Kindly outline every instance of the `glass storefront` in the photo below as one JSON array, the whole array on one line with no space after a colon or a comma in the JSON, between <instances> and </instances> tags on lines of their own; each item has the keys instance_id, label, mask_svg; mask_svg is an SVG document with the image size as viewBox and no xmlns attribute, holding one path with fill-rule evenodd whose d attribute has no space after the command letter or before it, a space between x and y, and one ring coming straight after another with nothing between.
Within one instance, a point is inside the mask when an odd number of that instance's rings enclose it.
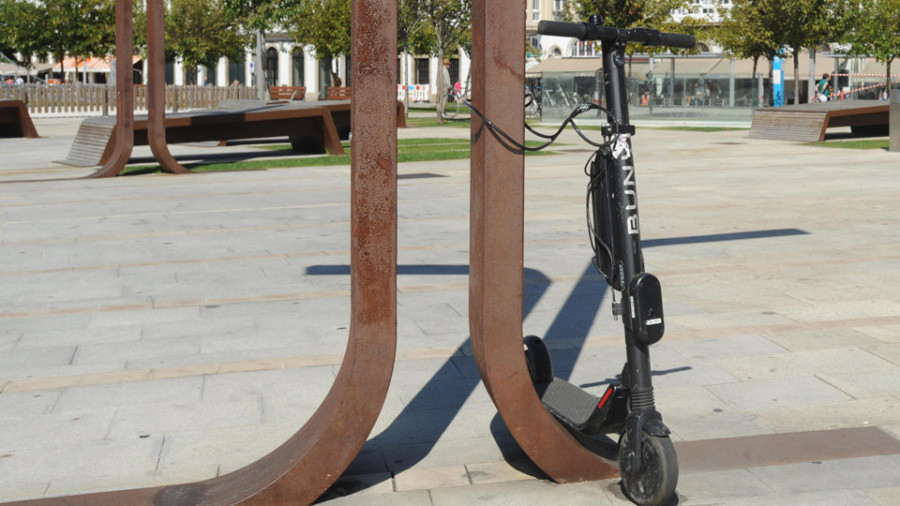
<instances>
[{"instance_id":1,"label":"glass storefront","mask_svg":"<svg viewBox=\"0 0 900 506\"><path fill-rule=\"evenodd\" d=\"M754 109L760 105L760 78L753 75L751 62L734 62L722 57L675 57L668 55L663 57L634 56L624 67L631 119L635 121L674 122L750 122ZM541 121L550 123L563 121L577 104L586 102L603 103L602 75L600 71L600 59L595 59L597 69L590 73L583 70L568 72L564 71L540 72ZM584 120L596 115L588 113L581 116ZM756 72L765 73L768 67L762 66Z\"/></svg>"}]
</instances>

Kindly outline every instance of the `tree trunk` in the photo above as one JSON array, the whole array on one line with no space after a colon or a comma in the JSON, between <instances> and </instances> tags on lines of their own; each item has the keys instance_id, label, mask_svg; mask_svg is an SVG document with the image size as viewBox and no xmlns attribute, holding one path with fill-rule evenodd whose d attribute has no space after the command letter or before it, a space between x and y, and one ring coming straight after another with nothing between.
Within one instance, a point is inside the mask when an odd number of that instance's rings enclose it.
<instances>
[{"instance_id":1,"label":"tree trunk","mask_svg":"<svg viewBox=\"0 0 900 506\"><path fill-rule=\"evenodd\" d=\"M887 100L890 100L892 91L891 88L892 84L891 65L893 58L886 59L886 75L885 84L887 96ZM897 92L900 93L900 91Z\"/></svg>"},{"instance_id":2,"label":"tree trunk","mask_svg":"<svg viewBox=\"0 0 900 506\"><path fill-rule=\"evenodd\" d=\"M800 46L795 46L791 48L794 56L794 104L800 104Z\"/></svg>"},{"instance_id":3,"label":"tree trunk","mask_svg":"<svg viewBox=\"0 0 900 506\"><path fill-rule=\"evenodd\" d=\"M404 85L405 114L408 119L409 116L410 99L409 94L410 82L409 69L409 51L408 36L405 36L403 42L403 54L402 59L403 63Z\"/></svg>"},{"instance_id":4,"label":"tree trunk","mask_svg":"<svg viewBox=\"0 0 900 506\"><path fill-rule=\"evenodd\" d=\"M438 124L443 124L443 114L445 110L447 100L446 85L444 82L444 69L443 65L444 53L443 48L439 47L438 52L438 70L436 82L436 88L435 93L436 97L437 113L436 115Z\"/></svg>"},{"instance_id":5,"label":"tree trunk","mask_svg":"<svg viewBox=\"0 0 900 506\"><path fill-rule=\"evenodd\" d=\"M810 47L808 49L810 56L807 90L807 103L814 103L816 95L815 91L816 79L816 74L815 70L816 62L816 48Z\"/></svg>"},{"instance_id":6,"label":"tree trunk","mask_svg":"<svg viewBox=\"0 0 900 506\"><path fill-rule=\"evenodd\" d=\"M61 74L60 83L65 85L66 81L66 76L64 66L64 52L58 52L57 55L57 59L60 65Z\"/></svg>"},{"instance_id":7,"label":"tree trunk","mask_svg":"<svg viewBox=\"0 0 900 506\"><path fill-rule=\"evenodd\" d=\"M267 100L268 98L265 75L262 63L263 59L264 43L265 35L263 29L257 29L256 36L256 48L254 54L255 80L255 86L257 89L258 98L262 100Z\"/></svg>"},{"instance_id":8,"label":"tree trunk","mask_svg":"<svg viewBox=\"0 0 900 506\"><path fill-rule=\"evenodd\" d=\"M799 68L799 64L800 46L792 46L793 61L794 96L794 104L800 104L800 91Z\"/></svg>"}]
</instances>

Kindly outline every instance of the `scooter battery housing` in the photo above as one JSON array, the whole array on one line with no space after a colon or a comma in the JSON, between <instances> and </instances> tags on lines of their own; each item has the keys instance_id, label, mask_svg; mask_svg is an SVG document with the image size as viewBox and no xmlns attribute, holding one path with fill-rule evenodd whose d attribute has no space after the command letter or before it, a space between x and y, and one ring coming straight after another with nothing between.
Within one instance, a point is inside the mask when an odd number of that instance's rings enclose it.
<instances>
[{"instance_id":1,"label":"scooter battery housing","mask_svg":"<svg viewBox=\"0 0 900 506\"><path fill-rule=\"evenodd\" d=\"M647 273L640 273L633 277L629 284L628 295L629 315L632 334L638 342L648 345L656 343L663 337L664 329L663 307L660 281L654 275Z\"/></svg>"}]
</instances>

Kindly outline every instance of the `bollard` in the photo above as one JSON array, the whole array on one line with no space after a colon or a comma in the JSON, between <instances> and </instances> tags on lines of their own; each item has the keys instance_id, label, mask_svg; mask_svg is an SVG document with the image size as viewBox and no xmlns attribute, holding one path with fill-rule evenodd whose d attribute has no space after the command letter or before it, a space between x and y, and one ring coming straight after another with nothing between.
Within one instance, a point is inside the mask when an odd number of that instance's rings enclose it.
<instances>
[{"instance_id":1,"label":"bollard","mask_svg":"<svg viewBox=\"0 0 900 506\"><path fill-rule=\"evenodd\" d=\"M889 152L900 152L900 83L892 86L890 93L889 120L889 133L890 137Z\"/></svg>"}]
</instances>

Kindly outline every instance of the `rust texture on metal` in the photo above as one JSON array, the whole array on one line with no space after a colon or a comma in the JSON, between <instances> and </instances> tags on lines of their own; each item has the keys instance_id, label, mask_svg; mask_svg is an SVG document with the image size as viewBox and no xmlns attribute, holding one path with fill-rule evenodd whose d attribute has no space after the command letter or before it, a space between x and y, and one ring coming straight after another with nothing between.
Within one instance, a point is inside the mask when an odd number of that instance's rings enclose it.
<instances>
[{"instance_id":1,"label":"rust texture on metal","mask_svg":"<svg viewBox=\"0 0 900 506\"><path fill-rule=\"evenodd\" d=\"M352 157L351 224L351 321L348 345L336 380L322 404L305 425L280 447L248 466L223 476L195 483L33 500L12 504L45 505L226 505L230 504L291 505L312 503L340 476L361 449L379 414L388 390L396 352L396 271L397 245L396 129L387 127L396 123L395 71L396 67L396 3L389 0L353 0L353 22L352 79L356 84L353 117L354 133ZM130 6L132 0L118 0Z\"/></svg>"},{"instance_id":2,"label":"rust texture on metal","mask_svg":"<svg viewBox=\"0 0 900 506\"><path fill-rule=\"evenodd\" d=\"M147 48L148 70L147 82L148 122L148 143L153 155L163 169L169 172L177 174L190 172L173 158L169 150L166 139L165 112L165 79L164 30L165 6L163 0L147 0L147 25L148 35Z\"/></svg>"},{"instance_id":3,"label":"rust texture on metal","mask_svg":"<svg viewBox=\"0 0 900 506\"><path fill-rule=\"evenodd\" d=\"M564 482L608 478L618 473L615 465L584 448L543 407L532 385L524 358L522 334L523 297L524 155L501 141L474 115L472 123L470 258L469 318L474 355L484 383L503 420L518 443L534 462L555 481ZM521 143L524 138L524 71L525 7L521 2L513 4L499 0L474 0L472 13L473 77L473 104L499 127Z\"/></svg>"},{"instance_id":4,"label":"rust texture on metal","mask_svg":"<svg viewBox=\"0 0 900 506\"><path fill-rule=\"evenodd\" d=\"M131 0L116 0L115 8L116 19L116 112L115 143L112 154L103 166L87 178L113 177L121 173L130 157L134 146L134 133L133 129L134 117L133 51L133 10Z\"/></svg>"}]
</instances>

